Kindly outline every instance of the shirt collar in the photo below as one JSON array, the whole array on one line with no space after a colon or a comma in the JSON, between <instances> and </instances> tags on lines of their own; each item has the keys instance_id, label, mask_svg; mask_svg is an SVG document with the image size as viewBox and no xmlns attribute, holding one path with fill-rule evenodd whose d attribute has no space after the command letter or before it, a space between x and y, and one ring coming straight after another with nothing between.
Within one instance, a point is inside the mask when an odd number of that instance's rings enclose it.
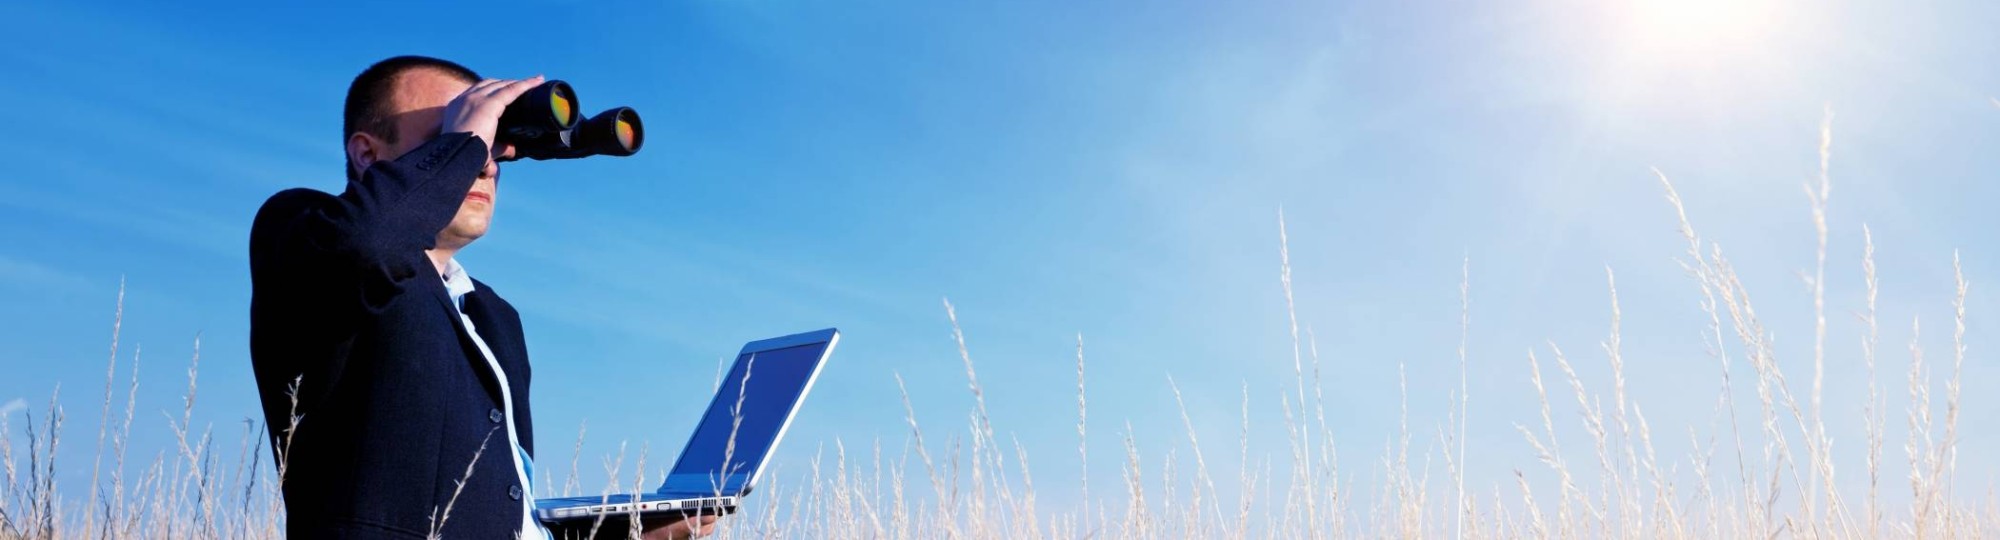
<instances>
[{"instance_id":1,"label":"shirt collar","mask_svg":"<svg viewBox=\"0 0 2000 540\"><path fill-rule=\"evenodd\" d=\"M475 285L462 265L453 258L447 261L444 273L442 277L448 292L454 304L462 306L464 296L475 290Z\"/></svg>"}]
</instances>

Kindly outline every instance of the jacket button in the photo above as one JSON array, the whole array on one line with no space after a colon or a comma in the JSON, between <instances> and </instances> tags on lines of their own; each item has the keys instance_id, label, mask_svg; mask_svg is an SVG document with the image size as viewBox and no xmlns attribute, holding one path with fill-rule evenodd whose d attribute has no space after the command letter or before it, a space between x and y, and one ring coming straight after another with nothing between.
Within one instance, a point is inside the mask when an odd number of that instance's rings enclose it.
<instances>
[{"instance_id":1,"label":"jacket button","mask_svg":"<svg viewBox=\"0 0 2000 540\"><path fill-rule=\"evenodd\" d=\"M522 488L518 485L512 485L509 489L508 494L510 499L518 501L522 499L523 493Z\"/></svg>"},{"instance_id":2,"label":"jacket button","mask_svg":"<svg viewBox=\"0 0 2000 540\"><path fill-rule=\"evenodd\" d=\"M504 415L502 411L496 408L490 410L488 418L492 423L501 423L504 419Z\"/></svg>"}]
</instances>

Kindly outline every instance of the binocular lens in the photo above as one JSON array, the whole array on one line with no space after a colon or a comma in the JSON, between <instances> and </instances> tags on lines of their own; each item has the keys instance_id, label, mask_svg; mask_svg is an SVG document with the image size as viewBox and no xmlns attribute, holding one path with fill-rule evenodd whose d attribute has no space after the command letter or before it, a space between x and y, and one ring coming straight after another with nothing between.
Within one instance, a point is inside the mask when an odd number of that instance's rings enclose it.
<instances>
[{"instance_id":1,"label":"binocular lens","mask_svg":"<svg viewBox=\"0 0 2000 540\"><path fill-rule=\"evenodd\" d=\"M501 142L515 145L518 157L537 160L581 158L596 155L627 156L635 154L644 143L643 126L636 111L625 106L605 111L586 120L580 118L578 99L564 81L549 81L524 93L506 108L500 120L498 138Z\"/></svg>"},{"instance_id":2,"label":"binocular lens","mask_svg":"<svg viewBox=\"0 0 2000 540\"><path fill-rule=\"evenodd\" d=\"M568 84L560 80L546 82L527 91L507 106L502 115L499 124L504 132L501 137L518 142L526 140L542 139L569 129L577 123L578 100Z\"/></svg>"},{"instance_id":3,"label":"binocular lens","mask_svg":"<svg viewBox=\"0 0 2000 540\"><path fill-rule=\"evenodd\" d=\"M554 117L565 127L574 124L576 104L574 95L568 92L568 86L564 85L561 92L551 91L549 97L550 106ZM557 84L561 84L558 80Z\"/></svg>"},{"instance_id":4,"label":"binocular lens","mask_svg":"<svg viewBox=\"0 0 2000 540\"><path fill-rule=\"evenodd\" d=\"M631 120L621 117L616 120L615 128L620 146L628 150L636 150L640 134L638 133L634 123L636 119Z\"/></svg>"},{"instance_id":5,"label":"binocular lens","mask_svg":"<svg viewBox=\"0 0 2000 540\"><path fill-rule=\"evenodd\" d=\"M643 144L644 137L643 126L636 111L627 107L619 107L601 113L582 122L576 130L573 140L573 148L588 155L595 154L618 156L628 156L636 153Z\"/></svg>"}]
</instances>

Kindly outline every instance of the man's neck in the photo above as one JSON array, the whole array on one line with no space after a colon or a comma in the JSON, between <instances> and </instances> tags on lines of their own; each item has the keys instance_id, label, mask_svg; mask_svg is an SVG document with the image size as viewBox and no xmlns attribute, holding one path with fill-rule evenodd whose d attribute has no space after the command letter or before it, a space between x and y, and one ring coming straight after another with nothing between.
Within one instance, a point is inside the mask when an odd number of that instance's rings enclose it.
<instances>
[{"instance_id":1,"label":"man's neck","mask_svg":"<svg viewBox=\"0 0 2000 540\"><path fill-rule=\"evenodd\" d=\"M438 275L442 276L448 267L448 263L455 255L457 249L446 249L440 248L426 251L427 256L433 263Z\"/></svg>"}]
</instances>

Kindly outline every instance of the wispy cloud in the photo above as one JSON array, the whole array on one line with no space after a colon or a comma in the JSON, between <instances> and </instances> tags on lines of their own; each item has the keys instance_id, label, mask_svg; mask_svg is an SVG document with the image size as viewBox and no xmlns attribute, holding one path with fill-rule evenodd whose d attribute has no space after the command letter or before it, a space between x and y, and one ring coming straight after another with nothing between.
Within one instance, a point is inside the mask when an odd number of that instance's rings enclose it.
<instances>
[{"instance_id":1,"label":"wispy cloud","mask_svg":"<svg viewBox=\"0 0 2000 540\"><path fill-rule=\"evenodd\" d=\"M24 288L53 288L65 290L81 290L90 288L91 283L82 277L37 262L8 258L0 255L0 286L15 285Z\"/></svg>"},{"instance_id":2,"label":"wispy cloud","mask_svg":"<svg viewBox=\"0 0 2000 540\"><path fill-rule=\"evenodd\" d=\"M13 414L26 408L26 401L19 397L0 405L0 420L3 420Z\"/></svg>"}]
</instances>

